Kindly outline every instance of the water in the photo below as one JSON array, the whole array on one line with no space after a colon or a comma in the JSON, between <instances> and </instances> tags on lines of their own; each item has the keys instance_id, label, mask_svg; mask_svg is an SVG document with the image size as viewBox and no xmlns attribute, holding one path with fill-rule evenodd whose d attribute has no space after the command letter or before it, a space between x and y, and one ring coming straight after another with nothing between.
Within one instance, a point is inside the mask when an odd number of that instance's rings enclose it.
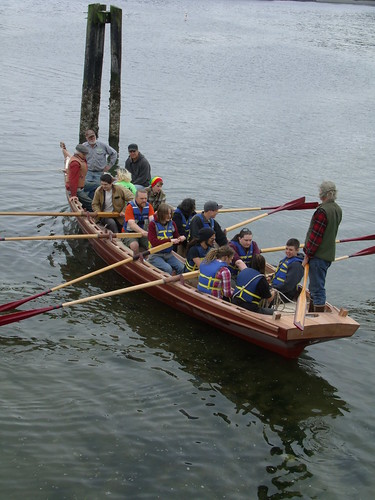
<instances>
[{"instance_id":1,"label":"water","mask_svg":"<svg viewBox=\"0 0 375 500\"><path fill-rule=\"evenodd\" d=\"M374 352L374 256L349 259L330 267L327 288L330 302L347 307L362 326L353 338L311 347L297 360L287 361L170 310L142 293L104 299L46 314L1 328L1 498L65 499L138 498L372 498L374 487L374 389L372 381ZM273 206L305 195L309 201L317 199L318 186L324 178L336 181L344 217L338 236L345 238L374 233L373 174L374 143L373 84L375 73L374 33L375 9L363 6L284 2L219 1L130 1L116 5L123 8L124 42L120 164L125 161L127 144L135 141L151 163L153 174L163 176L169 201L175 205L185 196L194 196L199 206L211 198L227 206ZM0 163L2 194L1 210L67 210L62 185L60 139L73 149L78 137L87 5L80 1L4 1L0 7L2 159ZM0 304L41 291L103 266L86 242L1 242ZM303 239L312 212L282 212L253 223L254 238L261 247L280 246L291 236ZM0 217L1 236L74 233L78 229L73 221L49 217L32 218ZM33 301L23 309L53 305L125 286L116 273L108 273ZM100 134L103 140L108 134L108 52L104 67ZM337 255L348 255L372 245L370 241L338 245ZM255 214L220 215L219 223L226 227ZM273 264L283 256L279 253L267 256Z\"/></svg>"}]
</instances>

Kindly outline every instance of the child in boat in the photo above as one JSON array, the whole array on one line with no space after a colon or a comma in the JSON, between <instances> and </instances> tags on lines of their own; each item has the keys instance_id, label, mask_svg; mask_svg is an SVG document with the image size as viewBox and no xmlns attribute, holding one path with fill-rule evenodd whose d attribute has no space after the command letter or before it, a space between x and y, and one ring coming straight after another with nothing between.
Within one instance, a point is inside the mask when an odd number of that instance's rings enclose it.
<instances>
[{"instance_id":1,"label":"child in boat","mask_svg":"<svg viewBox=\"0 0 375 500\"><path fill-rule=\"evenodd\" d=\"M214 248L209 251L204 259L201 263L199 268L200 272L199 276L197 289L202 292L229 301L232 295L231 282L231 274L228 267L233 258L234 250L227 245L218 248Z\"/></svg>"},{"instance_id":2,"label":"child in boat","mask_svg":"<svg viewBox=\"0 0 375 500\"><path fill-rule=\"evenodd\" d=\"M157 210L162 203L166 203L166 195L162 189L163 183L163 179L157 176L152 178L150 182L150 186L146 188L147 194L147 198L148 202L152 205L155 211Z\"/></svg>"},{"instance_id":3,"label":"child in boat","mask_svg":"<svg viewBox=\"0 0 375 500\"><path fill-rule=\"evenodd\" d=\"M304 257L303 253L299 252L300 244L299 240L295 238L291 238L286 242L285 252L285 256L279 263L275 273L270 276L270 285L281 293L281 299L294 300L298 293L297 287L303 276L304 270L302 263Z\"/></svg>"},{"instance_id":4,"label":"child in boat","mask_svg":"<svg viewBox=\"0 0 375 500\"><path fill-rule=\"evenodd\" d=\"M132 176L130 172L126 169L121 169L120 167L117 171L117 180L115 184L120 185L128 189L135 195L136 193L136 188L133 183L132 185L131 179L132 181Z\"/></svg>"}]
</instances>

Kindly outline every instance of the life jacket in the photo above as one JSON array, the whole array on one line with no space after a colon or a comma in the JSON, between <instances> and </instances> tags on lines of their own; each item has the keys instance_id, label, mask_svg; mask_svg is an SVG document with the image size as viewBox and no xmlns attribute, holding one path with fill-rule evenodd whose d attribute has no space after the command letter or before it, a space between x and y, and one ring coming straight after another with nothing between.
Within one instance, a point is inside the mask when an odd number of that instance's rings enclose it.
<instances>
[{"instance_id":1,"label":"life jacket","mask_svg":"<svg viewBox=\"0 0 375 500\"><path fill-rule=\"evenodd\" d=\"M288 273L288 266L292 263L297 261L298 262L302 263L303 259L302 257L298 256L294 256L289 259L286 257L280 261L276 270L272 278L272 283L273 285L282 284L285 282L287 271Z\"/></svg>"},{"instance_id":2,"label":"life jacket","mask_svg":"<svg viewBox=\"0 0 375 500\"><path fill-rule=\"evenodd\" d=\"M236 286L232 298L237 297L242 300L246 302L256 304L254 305L259 305L261 297L255 293L257 285L259 280L264 276L254 269L249 268L244 270L243 270L238 274Z\"/></svg>"},{"instance_id":3,"label":"life jacket","mask_svg":"<svg viewBox=\"0 0 375 500\"><path fill-rule=\"evenodd\" d=\"M253 241L251 244L248 250L247 251L241 246L239 242L233 240L230 242L230 246L234 247L240 258L245 263L247 267L250 267L252 259L253 253ZM237 276L239 271L237 267L232 263L229 266L230 271L233 277Z\"/></svg>"},{"instance_id":4,"label":"life jacket","mask_svg":"<svg viewBox=\"0 0 375 500\"><path fill-rule=\"evenodd\" d=\"M86 176L88 170L87 161L76 155L73 155L68 161L67 165L66 186L69 191L70 187L69 185L70 171L70 164L74 161L79 163L80 167L79 177L78 184L77 188L83 188L85 184L85 180Z\"/></svg>"},{"instance_id":5,"label":"life jacket","mask_svg":"<svg viewBox=\"0 0 375 500\"><path fill-rule=\"evenodd\" d=\"M197 266L193 259L186 259L185 264L185 268L184 272L189 272L193 271L197 269ZM197 245L196 245L198 249L198 256L202 259L204 258L210 249L209 247L205 249L199 244Z\"/></svg>"},{"instance_id":6,"label":"life jacket","mask_svg":"<svg viewBox=\"0 0 375 500\"><path fill-rule=\"evenodd\" d=\"M198 213L200 214L197 214L201 220L203 224L203 228L211 228L213 231L214 229L214 219L212 218L210 218L208 222L205 219L203 215L203 213Z\"/></svg>"},{"instance_id":7,"label":"life jacket","mask_svg":"<svg viewBox=\"0 0 375 500\"><path fill-rule=\"evenodd\" d=\"M227 263L216 260L209 263L202 262L200 266L200 273L199 275L197 289L203 293L212 294L212 291L217 290L217 291L221 290L221 282L218 286L214 286L216 273L223 267L228 267Z\"/></svg>"},{"instance_id":8,"label":"life jacket","mask_svg":"<svg viewBox=\"0 0 375 500\"><path fill-rule=\"evenodd\" d=\"M193 215L190 215L187 219L182 211L182 210L177 207L174 211L174 213L176 213L180 214L182 221L182 225L187 241L190 237L190 224L193 217Z\"/></svg>"},{"instance_id":9,"label":"life jacket","mask_svg":"<svg viewBox=\"0 0 375 500\"><path fill-rule=\"evenodd\" d=\"M149 214L149 205L148 201L141 213L140 209L135 201L134 200L129 202L133 209L134 219L138 226L143 229L145 221L148 220ZM125 221L124 224L123 228L123 232L132 232L131 230L127 228L127 221Z\"/></svg>"},{"instance_id":10,"label":"life jacket","mask_svg":"<svg viewBox=\"0 0 375 500\"><path fill-rule=\"evenodd\" d=\"M161 223L155 220L156 234L157 238L160 240L169 239L167 238L171 239L173 238L174 228L172 221L168 222L167 226L162 225ZM172 247L167 248L167 249L159 251L158 253L169 253L172 251ZM149 247L151 247L151 245L149 242Z\"/></svg>"}]
</instances>

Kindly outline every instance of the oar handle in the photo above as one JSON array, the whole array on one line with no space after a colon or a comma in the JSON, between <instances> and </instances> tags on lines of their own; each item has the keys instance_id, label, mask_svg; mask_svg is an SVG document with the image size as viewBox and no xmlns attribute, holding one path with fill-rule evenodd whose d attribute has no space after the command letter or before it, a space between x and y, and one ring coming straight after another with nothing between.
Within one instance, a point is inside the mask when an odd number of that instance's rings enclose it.
<instances>
[{"instance_id":1,"label":"oar handle","mask_svg":"<svg viewBox=\"0 0 375 500\"><path fill-rule=\"evenodd\" d=\"M28 241L57 240L82 239L109 239L110 237L115 238L121 239L132 238L141 238L143 235L140 233L112 233L107 232L107 233L86 234L68 235L58 235L36 236L8 237L0 237L0 241Z\"/></svg>"},{"instance_id":2,"label":"oar handle","mask_svg":"<svg viewBox=\"0 0 375 500\"><path fill-rule=\"evenodd\" d=\"M226 228L226 232L229 232L233 230L248 224L255 221L263 218L269 215L268 213L264 213L252 218L239 223L233 225Z\"/></svg>"}]
</instances>

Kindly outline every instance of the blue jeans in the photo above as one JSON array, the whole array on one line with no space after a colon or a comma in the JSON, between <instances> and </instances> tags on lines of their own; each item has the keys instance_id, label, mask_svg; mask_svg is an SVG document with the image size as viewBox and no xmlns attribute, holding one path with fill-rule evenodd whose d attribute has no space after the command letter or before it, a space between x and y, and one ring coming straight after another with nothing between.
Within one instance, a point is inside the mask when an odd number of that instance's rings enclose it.
<instances>
[{"instance_id":1,"label":"blue jeans","mask_svg":"<svg viewBox=\"0 0 375 500\"><path fill-rule=\"evenodd\" d=\"M159 269L167 273L172 274L172 271L175 270L177 274L182 274L184 269L184 264L182 263L171 253L165 253L153 254L149 256L148 261L150 263Z\"/></svg>"},{"instance_id":2,"label":"blue jeans","mask_svg":"<svg viewBox=\"0 0 375 500\"><path fill-rule=\"evenodd\" d=\"M325 305L326 301L326 296L325 283L327 271L331 264L331 262L324 260L320 258L314 257L309 262L309 289L311 297L313 301L314 305Z\"/></svg>"},{"instance_id":3,"label":"blue jeans","mask_svg":"<svg viewBox=\"0 0 375 500\"><path fill-rule=\"evenodd\" d=\"M100 185L100 178L103 174L103 171L97 172L93 172L89 170L86 175L84 189L87 193L90 198L93 199L95 191Z\"/></svg>"}]
</instances>

